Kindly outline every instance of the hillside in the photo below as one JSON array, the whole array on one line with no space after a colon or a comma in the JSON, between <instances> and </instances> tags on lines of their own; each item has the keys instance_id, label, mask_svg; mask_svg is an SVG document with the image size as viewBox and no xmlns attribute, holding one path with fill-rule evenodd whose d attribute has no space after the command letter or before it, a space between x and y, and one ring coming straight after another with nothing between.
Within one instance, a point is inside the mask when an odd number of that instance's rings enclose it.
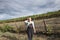
<instances>
[{"instance_id":1,"label":"hillside","mask_svg":"<svg viewBox=\"0 0 60 40\"><path fill-rule=\"evenodd\" d=\"M60 9L59 11L51 12L41 14L29 16L17 18L5 20L0 20L0 23L7 22L7 23L12 22L23 21L28 17L32 17L33 20L45 19L49 18L58 17L60 16Z\"/></svg>"},{"instance_id":2,"label":"hillside","mask_svg":"<svg viewBox=\"0 0 60 40\"><path fill-rule=\"evenodd\" d=\"M35 27L36 27L36 35L34 35L33 40L60 40L60 11L56 11L56 12L49 12L45 14L40 14L40 15L33 15L33 16L30 16L31 17L32 17L35 23ZM27 35L26 35L26 27L25 27L24 21L27 17L21 17L22 18L10 19L10 20L3 20L3 21L0 21L0 30L1 32L0 32L0 40L27 40ZM44 21L45 21L46 27L45 28ZM47 34L49 34L47 35ZM29 17L29 16L28 17ZM43 19L44 19L44 20ZM47 31L47 32L46 32ZM51 35L52 34L52 35ZM23 39L24 38L24 39Z\"/></svg>"},{"instance_id":3,"label":"hillside","mask_svg":"<svg viewBox=\"0 0 60 40\"><path fill-rule=\"evenodd\" d=\"M28 17L32 17L33 21L34 19L36 30L41 31L45 31L49 28L45 29L47 27L51 27L50 26L53 28L54 27L55 28L60 28L59 25L60 27L60 9L59 11L51 12L50 12L43 14L36 15L24 17L17 18L13 19L5 20L0 21L0 26L3 27L1 26L6 26L7 25L15 28L16 30L19 26L20 28L21 31L26 31L25 30L24 25L25 27L24 23L24 20ZM45 26L43 20L44 19L46 23L46 27ZM22 30L22 29L23 29L24 30ZM60 29L59 29L59 30L60 30Z\"/></svg>"}]
</instances>

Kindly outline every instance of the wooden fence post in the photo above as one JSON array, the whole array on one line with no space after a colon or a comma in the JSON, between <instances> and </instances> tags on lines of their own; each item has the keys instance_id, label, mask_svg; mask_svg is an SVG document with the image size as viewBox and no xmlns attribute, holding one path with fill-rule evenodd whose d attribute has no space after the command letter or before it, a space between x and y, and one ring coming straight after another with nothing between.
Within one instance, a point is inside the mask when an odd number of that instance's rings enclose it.
<instances>
[{"instance_id":1,"label":"wooden fence post","mask_svg":"<svg viewBox=\"0 0 60 40\"><path fill-rule=\"evenodd\" d=\"M46 23L44 19L43 20L45 31L46 34L47 32Z\"/></svg>"}]
</instances>

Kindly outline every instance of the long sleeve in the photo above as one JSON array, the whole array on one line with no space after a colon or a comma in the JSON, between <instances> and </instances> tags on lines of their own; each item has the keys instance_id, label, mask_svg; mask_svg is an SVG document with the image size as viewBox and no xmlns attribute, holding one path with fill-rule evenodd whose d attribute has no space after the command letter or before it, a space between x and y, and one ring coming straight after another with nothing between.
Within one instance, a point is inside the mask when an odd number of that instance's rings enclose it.
<instances>
[{"instance_id":1,"label":"long sleeve","mask_svg":"<svg viewBox=\"0 0 60 40\"><path fill-rule=\"evenodd\" d=\"M35 28L34 21L33 24L32 22L33 26L34 33L36 33L36 29Z\"/></svg>"},{"instance_id":2,"label":"long sleeve","mask_svg":"<svg viewBox=\"0 0 60 40\"><path fill-rule=\"evenodd\" d=\"M24 21L25 23L26 26L28 22L27 21L27 20Z\"/></svg>"},{"instance_id":3,"label":"long sleeve","mask_svg":"<svg viewBox=\"0 0 60 40\"><path fill-rule=\"evenodd\" d=\"M34 22L32 22L33 27L35 27L34 24Z\"/></svg>"}]
</instances>

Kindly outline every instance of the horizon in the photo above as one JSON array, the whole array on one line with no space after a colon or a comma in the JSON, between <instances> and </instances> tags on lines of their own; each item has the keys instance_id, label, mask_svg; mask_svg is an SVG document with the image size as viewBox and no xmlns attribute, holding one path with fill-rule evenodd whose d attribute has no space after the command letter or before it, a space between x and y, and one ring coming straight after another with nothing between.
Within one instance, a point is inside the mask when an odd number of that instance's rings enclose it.
<instances>
[{"instance_id":1,"label":"horizon","mask_svg":"<svg viewBox=\"0 0 60 40\"><path fill-rule=\"evenodd\" d=\"M60 0L0 0L0 20L4 20L16 18L27 16L39 14L43 14L44 13L56 11L60 10Z\"/></svg>"}]
</instances>

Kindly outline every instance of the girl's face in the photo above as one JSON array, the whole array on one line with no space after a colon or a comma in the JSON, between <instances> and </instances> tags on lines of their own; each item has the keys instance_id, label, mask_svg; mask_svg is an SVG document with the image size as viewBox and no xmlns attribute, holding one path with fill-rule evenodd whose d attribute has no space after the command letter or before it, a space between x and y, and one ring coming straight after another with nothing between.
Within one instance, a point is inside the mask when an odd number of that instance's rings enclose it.
<instances>
[{"instance_id":1,"label":"girl's face","mask_svg":"<svg viewBox=\"0 0 60 40\"><path fill-rule=\"evenodd\" d=\"M32 19L30 18L28 18L29 23Z\"/></svg>"}]
</instances>

